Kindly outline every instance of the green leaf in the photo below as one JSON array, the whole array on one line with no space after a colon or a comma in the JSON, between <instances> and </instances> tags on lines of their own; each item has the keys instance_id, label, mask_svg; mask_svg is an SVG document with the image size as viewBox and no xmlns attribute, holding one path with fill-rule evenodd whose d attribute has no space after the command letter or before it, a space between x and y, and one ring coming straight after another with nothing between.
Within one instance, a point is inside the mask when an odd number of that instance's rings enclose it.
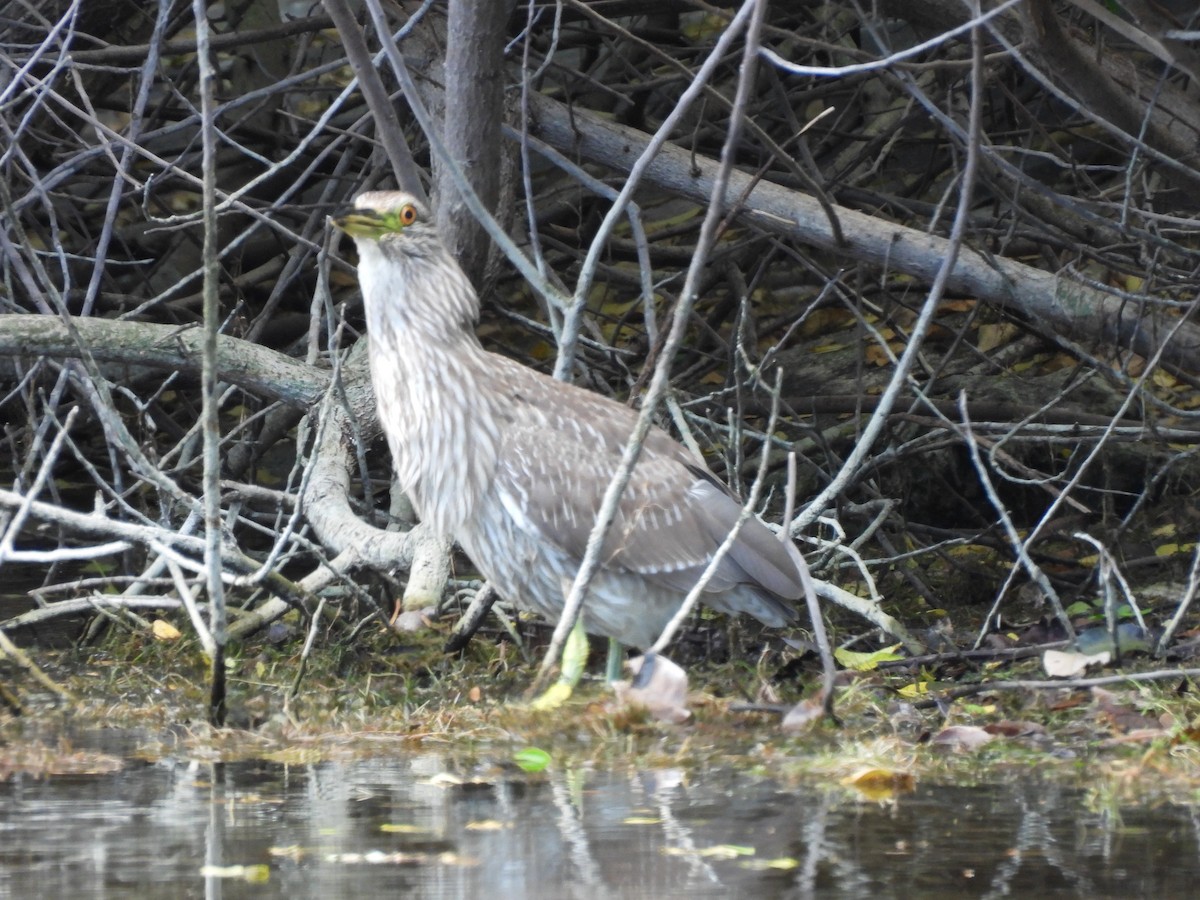
<instances>
[{"instance_id":1,"label":"green leaf","mask_svg":"<svg viewBox=\"0 0 1200 900\"><path fill-rule=\"evenodd\" d=\"M545 751L539 748L530 747L517 752L513 757L516 764L525 772L536 773L545 770L551 762L551 756Z\"/></svg>"}]
</instances>

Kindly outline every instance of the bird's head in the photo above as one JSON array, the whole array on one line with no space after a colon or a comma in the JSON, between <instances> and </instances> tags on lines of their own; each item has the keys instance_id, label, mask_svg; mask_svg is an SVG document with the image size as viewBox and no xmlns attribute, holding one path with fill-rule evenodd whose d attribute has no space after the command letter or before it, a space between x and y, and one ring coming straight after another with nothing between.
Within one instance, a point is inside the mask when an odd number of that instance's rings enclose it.
<instances>
[{"instance_id":1,"label":"bird's head","mask_svg":"<svg viewBox=\"0 0 1200 900\"><path fill-rule=\"evenodd\" d=\"M332 224L358 241L390 242L402 235L414 241L435 234L432 215L422 203L410 194L398 191L374 191L360 194L355 198L353 211L333 218Z\"/></svg>"},{"instance_id":2,"label":"bird's head","mask_svg":"<svg viewBox=\"0 0 1200 900\"><path fill-rule=\"evenodd\" d=\"M351 212L331 218L332 225L353 237L358 250L358 274L368 312L377 316L368 327L385 328L420 336L420 341L475 339L471 329L479 314L478 296L458 264L440 240L432 214L422 202L410 194L399 191L373 191L357 195Z\"/></svg>"}]
</instances>

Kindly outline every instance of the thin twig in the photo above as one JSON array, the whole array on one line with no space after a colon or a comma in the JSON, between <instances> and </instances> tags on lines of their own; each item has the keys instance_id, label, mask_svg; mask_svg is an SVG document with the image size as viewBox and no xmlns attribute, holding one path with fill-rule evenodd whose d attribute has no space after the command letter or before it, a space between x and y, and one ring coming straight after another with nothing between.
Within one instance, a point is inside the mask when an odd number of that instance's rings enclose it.
<instances>
[{"instance_id":1,"label":"thin twig","mask_svg":"<svg viewBox=\"0 0 1200 900\"><path fill-rule=\"evenodd\" d=\"M536 693L544 687L580 612L589 584L599 567L602 546L657 410L669 384L671 363L683 342L701 278L723 211L726 188L739 130L735 116L723 147L721 164L697 244L662 352L658 360L634 429L624 448L621 459L604 495L581 562L531 690ZM711 54L708 62L721 55L724 46L744 27L758 0L746 0L730 23ZM605 219L615 221L613 210L620 209L617 203ZM598 240L592 244L597 253Z\"/></svg>"},{"instance_id":2,"label":"thin twig","mask_svg":"<svg viewBox=\"0 0 1200 900\"><path fill-rule=\"evenodd\" d=\"M216 205L216 140L214 114L216 77L208 43L210 31L204 0L193 0L193 10L197 32L197 54L201 107L203 233L202 259L204 340L202 351L203 508L204 512L206 588L209 597L210 679L209 720L214 726L223 727L226 711L226 692L225 651L227 633L222 554L223 546L222 512L220 491L221 445L219 396L218 339L221 321L218 287L220 273L217 262L218 244Z\"/></svg>"}]
</instances>

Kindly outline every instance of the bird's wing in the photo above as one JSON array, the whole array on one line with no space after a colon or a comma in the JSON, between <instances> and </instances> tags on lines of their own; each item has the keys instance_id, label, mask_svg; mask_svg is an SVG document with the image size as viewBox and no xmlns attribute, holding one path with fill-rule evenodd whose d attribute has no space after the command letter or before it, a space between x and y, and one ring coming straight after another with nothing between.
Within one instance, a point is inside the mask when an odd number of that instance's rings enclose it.
<instances>
[{"instance_id":1,"label":"bird's wing","mask_svg":"<svg viewBox=\"0 0 1200 900\"><path fill-rule=\"evenodd\" d=\"M636 420L636 413L600 395L552 381L521 367L509 386L503 408L495 485L509 512L521 527L580 559L605 493ZM726 487L683 447L659 429L651 429L604 544L603 564L638 573L682 592L690 589L737 521L742 509ZM796 599L802 592L795 563L787 548L753 516L744 523L734 544L707 588L720 593L741 584L755 585L781 598Z\"/></svg>"}]
</instances>

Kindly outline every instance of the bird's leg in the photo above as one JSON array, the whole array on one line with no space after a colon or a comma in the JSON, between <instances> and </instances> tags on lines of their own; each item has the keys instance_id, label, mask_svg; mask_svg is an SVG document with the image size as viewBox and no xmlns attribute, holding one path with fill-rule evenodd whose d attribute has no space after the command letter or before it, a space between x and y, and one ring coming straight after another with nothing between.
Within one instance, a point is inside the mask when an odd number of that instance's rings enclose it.
<instances>
[{"instance_id":1,"label":"bird's leg","mask_svg":"<svg viewBox=\"0 0 1200 900\"><path fill-rule=\"evenodd\" d=\"M582 676L588 655L589 646L587 637L581 619L576 621L564 644L560 665L561 673L558 681L532 702L531 707L536 710L547 710L556 708L569 699Z\"/></svg>"},{"instance_id":2,"label":"bird's leg","mask_svg":"<svg viewBox=\"0 0 1200 900\"><path fill-rule=\"evenodd\" d=\"M624 658L624 647L616 638L609 638L606 666L606 681L611 684L621 679Z\"/></svg>"}]
</instances>

